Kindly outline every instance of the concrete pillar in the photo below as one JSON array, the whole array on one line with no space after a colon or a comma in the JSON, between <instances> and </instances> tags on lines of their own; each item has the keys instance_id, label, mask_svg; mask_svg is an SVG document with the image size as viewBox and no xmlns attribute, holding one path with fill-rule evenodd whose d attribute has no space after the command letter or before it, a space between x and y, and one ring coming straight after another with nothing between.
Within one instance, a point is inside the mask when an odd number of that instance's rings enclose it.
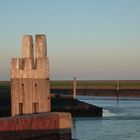
<instances>
[{"instance_id":1,"label":"concrete pillar","mask_svg":"<svg viewBox=\"0 0 140 140\"><path fill-rule=\"evenodd\" d=\"M12 79L11 80L11 94L12 92L11 99L11 106L12 110L11 108L12 113L11 111L12 115L13 116L17 114L19 114L19 102L20 98L19 95L20 97L19 93L20 95L19 88L19 80L16 78Z\"/></svg>"},{"instance_id":2,"label":"concrete pillar","mask_svg":"<svg viewBox=\"0 0 140 140\"><path fill-rule=\"evenodd\" d=\"M33 94L32 79L30 78L24 78L26 79L22 80L22 83L24 87L22 87L24 88L20 90L24 90L21 92L25 92L23 94L23 114L34 113L32 111L32 107L33 101L32 103L33 98Z\"/></svg>"},{"instance_id":3,"label":"concrete pillar","mask_svg":"<svg viewBox=\"0 0 140 140\"><path fill-rule=\"evenodd\" d=\"M33 39L31 35L24 35L22 43L22 58L33 58L34 56L33 43Z\"/></svg>"},{"instance_id":4,"label":"concrete pillar","mask_svg":"<svg viewBox=\"0 0 140 140\"><path fill-rule=\"evenodd\" d=\"M39 34L35 36L35 58L42 58L47 57L47 49L46 36L42 34Z\"/></svg>"},{"instance_id":5,"label":"concrete pillar","mask_svg":"<svg viewBox=\"0 0 140 140\"><path fill-rule=\"evenodd\" d=\"M22 60L19 58L12 58L11 63L11 79L14 78L19 78L20 76L20 70L22 67Z\"/></svg>"},{"instance_id":6,"label":"concrete pillar","mask_svg":"<svg viewBox=\"0 0 140 140\"><path fill-rule=\"evenodd\" d=\"M36 67L38 78L49 78L49 63L48 58L38 58L37 61L37 69Z\"/></svg>"}]
</instances>

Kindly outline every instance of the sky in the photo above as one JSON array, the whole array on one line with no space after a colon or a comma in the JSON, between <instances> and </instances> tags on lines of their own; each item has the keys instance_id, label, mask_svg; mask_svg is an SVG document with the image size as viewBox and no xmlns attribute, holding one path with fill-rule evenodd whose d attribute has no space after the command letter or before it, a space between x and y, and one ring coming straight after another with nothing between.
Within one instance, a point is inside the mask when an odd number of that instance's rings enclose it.
<instances>
[{"instance_id":1,"label":"sky","mask_svg":"<svg viewBox=\"0 0 140 140\"><path fill-rule=\"evenodd\" d=\"M47 34L48 54L50 66L50 79L55 80L72 80L75 75L80 80L140 80L140 6L140 0L10 0L0 0L0 80L10 80L10 63L12 57L21 57L22 37L27 34L33 35L38 34Z\"/></svg>"}]
</instances>

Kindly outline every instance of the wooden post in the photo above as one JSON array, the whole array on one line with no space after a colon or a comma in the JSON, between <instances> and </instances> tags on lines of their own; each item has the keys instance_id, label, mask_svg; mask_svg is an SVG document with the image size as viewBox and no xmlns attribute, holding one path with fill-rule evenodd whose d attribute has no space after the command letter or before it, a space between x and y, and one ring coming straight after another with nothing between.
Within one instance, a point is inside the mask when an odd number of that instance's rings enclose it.
<instances>
[{"instance_id":1,"label":"wooden post","mask_svg":"<svg viewBox=\"0 0 140 140\"><path fill-rule=\"evenodd\" d=\"M73 88L73 98L76 98L76 85L77 87L76 77L74 77L74 81Z\"/></svg>"},{"instance_id":2,"label":"wooden post","mask_svg":"<svg viewBox=\"0 0 140 140\"><path fill-rule=\"evenodd\" d=\"M117 102L119 99L119 80L117 80L116 85L117 98Z\"/></svg>"},{"instance_id":3,"label":"wooden post","mask_svg":"<svg viewBox=\"0 0 140 140\"><path fill-rule=\"evenodd\" d=\"M119 90L119 80L117 80L117 84L116 89L118 93Z\"/></svg>"}]
</instances>

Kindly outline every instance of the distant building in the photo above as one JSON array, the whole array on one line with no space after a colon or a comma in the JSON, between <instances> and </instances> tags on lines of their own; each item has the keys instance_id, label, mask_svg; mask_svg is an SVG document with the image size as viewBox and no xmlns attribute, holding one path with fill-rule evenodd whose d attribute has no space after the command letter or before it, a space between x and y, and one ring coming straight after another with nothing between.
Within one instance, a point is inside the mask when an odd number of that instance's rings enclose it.
<instances>
[{"instance_id":1,"label":"distant building","mask_svg":"<svg viewBox=\"0 0 140 140\"><path fill-rule=\"evenodd\" d=\"M49 62L47 56L47 46L46 39L45 35L36 35L35 38L35 47L34 45L32 36L28 35L23 36L22 53L22 58L12 58L11 65L11 96L12 112L12 116L18 115L21 114L33 113L46 112L50 112L51 109L50 104L50 96L49 75Z\"/></svg>"}]
</instances>

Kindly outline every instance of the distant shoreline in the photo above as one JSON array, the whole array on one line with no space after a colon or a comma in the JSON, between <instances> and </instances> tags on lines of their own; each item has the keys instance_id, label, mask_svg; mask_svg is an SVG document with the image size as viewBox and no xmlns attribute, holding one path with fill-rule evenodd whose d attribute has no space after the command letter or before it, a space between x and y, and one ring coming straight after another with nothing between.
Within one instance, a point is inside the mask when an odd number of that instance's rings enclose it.
<instances>
[{"instance_id":1,"label":"distant shoreline","mask_svg":"<svg viewBox=\"0 0 140 140\"><path fill-rule=\"evenodd\" d=\"M140 97L140 80L77 80L77 95L94 96L109 96L118 97L116 96L123 97ZM57 81L50 81L50 83L51 93L60 94L58 93L65 95L72 95L73 93L73 82L72 80L66 81L66 80L61 81L55 80ZM0 93L9 93L10 91L10 81L0 81Z\"/></svg>"},{"instance_id":2,"label":"distant shoreline","mask_svg":"<svg viewBox=\"0 0 140 140\"><path fill-rule=\"evenodd\" d=\"M140 89L140 80L77 80L77 89L86 89L84 88L89 89L116 89L117 87L117 86L121 89ZM51 88L58 88L69 89L73 88L73 80L51 80L50 83ZM3 87L10 87L10 81L0 81L0 90Z\"/></svg>"}]
</instances>

